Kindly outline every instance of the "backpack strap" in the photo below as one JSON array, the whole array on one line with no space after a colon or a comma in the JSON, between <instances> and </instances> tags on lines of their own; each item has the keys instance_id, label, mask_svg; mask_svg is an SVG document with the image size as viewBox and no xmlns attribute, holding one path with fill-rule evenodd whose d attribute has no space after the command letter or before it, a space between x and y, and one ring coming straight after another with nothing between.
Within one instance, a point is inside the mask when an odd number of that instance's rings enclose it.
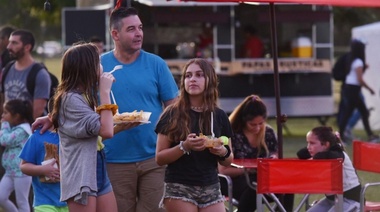
<instances>
[{"instance_id":1,"label":"backpack strap","mask_svg":"<svg viewBox=\"0 0 380 212\"><path fill-rule=\"evenodd\" d=\"M34 92L36 81L36 79L38 72L42 69L46 67L43 64L36 62L32 67L27 77L26 86L28 91L31 95L33 98L34 94Z\"/></svg>"},{"instance_id":2,"label":"backpack strap","mask_svg":"<svg viewBox=\"0 0 380 212\"><path fill-rule=\"evenodd\" d=\"M4 84L3 82L5 81L5 77L6 77L10 69L15 62L15 60L11 60L13 61L8 62L4 68L3 69L1 76L1 93L4 93Z\"/></svg>"}]
</instances>

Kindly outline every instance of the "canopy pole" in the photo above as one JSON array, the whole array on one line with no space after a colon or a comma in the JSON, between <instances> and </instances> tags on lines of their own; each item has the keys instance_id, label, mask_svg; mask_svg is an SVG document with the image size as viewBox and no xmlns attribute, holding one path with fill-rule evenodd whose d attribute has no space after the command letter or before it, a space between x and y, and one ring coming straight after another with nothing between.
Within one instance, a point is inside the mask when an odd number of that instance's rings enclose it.
<instances>
[{"instance_id":1,"label":"canopy pole","mask_svg":"<svg viewBox=\"0 0 380 212\"><path fill-rule=\"evenodd\" d=\"M274 73L274 87L276 103L276 117L278 140L278 155L279 159L283 159L283 144L282 123L283 121L282 118L280 102L280 84L279 80L278 61L278 49L277 51L278 46L277 41L276 20L275 13L274 4L272 1L270 4L270 23L271 31L272 49Z\"/></svg>"}]
</instances>

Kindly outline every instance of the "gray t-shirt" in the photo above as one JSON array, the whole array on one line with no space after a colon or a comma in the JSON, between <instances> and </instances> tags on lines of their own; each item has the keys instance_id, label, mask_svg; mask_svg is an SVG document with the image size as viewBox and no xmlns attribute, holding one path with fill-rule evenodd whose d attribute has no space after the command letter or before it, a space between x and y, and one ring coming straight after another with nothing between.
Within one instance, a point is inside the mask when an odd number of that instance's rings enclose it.
<instances>
[{"instance_id":1,"label":"gray t-shirt","mask_svg":"<svg viewBox=\"0 0 380 212\"><path fill-rule=\"evenodd\" d=\"M60 107L59 114L59 125L58 132L60 140L59 155L60 160L61 186L61 201L66 201L80 193L83 187L89 187L92 191L97 191L97 183L96 179L97 167L97 144L100 127L100 115L96 113L94 109L89 106L86 100L80 93L74 92L68 92L63 98Z\"/></svg>"},{"instance_id":2,"label":"gray t-shirt","mask_svg":"<svg viewBox=\"0 0 380 212\"><path fill-rule=\"evenodd\" d=\"M7 75L4 80L4 91L5 101L16 99L27 100L33 102L33 99L49 99L50 94L51 80L49 75L46 69L42 69L37 73L36 77L35 88L32 96L28 91L26 82L28 74L29 74L34 63L23 70L16 70L14 64L10 69Z\"/></svg>"}]
</instances>

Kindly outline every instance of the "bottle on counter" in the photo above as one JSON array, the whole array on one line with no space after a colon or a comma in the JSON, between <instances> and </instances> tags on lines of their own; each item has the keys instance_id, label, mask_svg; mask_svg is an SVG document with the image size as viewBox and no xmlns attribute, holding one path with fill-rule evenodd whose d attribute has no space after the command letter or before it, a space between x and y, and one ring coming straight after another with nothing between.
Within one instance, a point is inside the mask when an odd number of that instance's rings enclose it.
<instances>
[{"instance_id":1,"label":"bottle on counter","mask_svg":"<svg viewBox=\"0 0 380 212\"><path fill-rule=\"evenodd\" d=\"M312 44L311 39L305 36L301 36L292 40L292 56L295 57L304 58L308 58L312 57Z\"/></svg>"}]
</instances>

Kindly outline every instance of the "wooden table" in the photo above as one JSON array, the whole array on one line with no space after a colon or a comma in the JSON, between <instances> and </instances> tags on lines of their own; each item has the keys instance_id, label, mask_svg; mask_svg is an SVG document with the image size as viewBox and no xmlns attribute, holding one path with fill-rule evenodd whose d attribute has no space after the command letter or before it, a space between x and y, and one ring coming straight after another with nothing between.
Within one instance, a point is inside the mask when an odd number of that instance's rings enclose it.
<instances>
[{"instance_id":1,"label":"wooden table","mask_svg":"<svg viewBox=\"0 0 380 212\"><path fill-rule=\"evenodd\" d=\"M233 159L231 166L238 168L243 168L244 170L245 177L247 182L248 186L253 189L256 190L257 186L256 182L251 182L249 175L251 173L247 170L252 169L256 169L257 167L257 159Z\"/></svg>"},{"instance_id":2,"label":"wooden table","mask_svg":"<svg viewBox=\"0 0 380 212\"><path fill-rule=\"evenodd\" d=\"M233 159L232 164L232 166L234 166L238 168L244 168L248 169L257 168L257 159Z\"/></svg>"}]
</instances>

